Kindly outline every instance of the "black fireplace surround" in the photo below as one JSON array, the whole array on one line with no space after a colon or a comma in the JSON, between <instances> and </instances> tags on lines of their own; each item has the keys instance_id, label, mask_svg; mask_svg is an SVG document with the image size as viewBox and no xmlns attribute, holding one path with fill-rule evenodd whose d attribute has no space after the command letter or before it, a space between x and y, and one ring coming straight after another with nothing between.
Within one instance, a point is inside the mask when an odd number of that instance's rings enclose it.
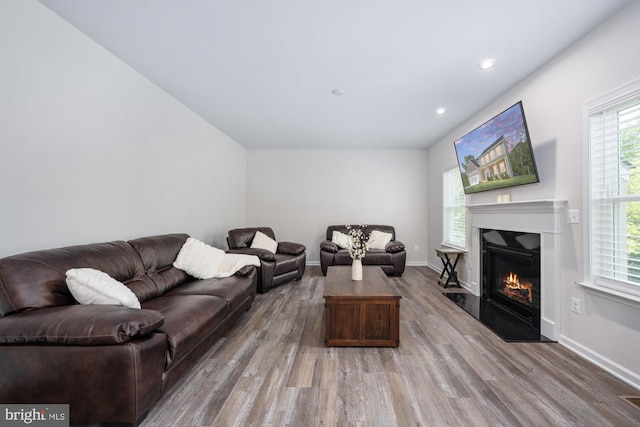
<instances>
[{"instance_id":1,"label":"black fireplace surround","mask_svg":"<svg viewBox=\"0 0 640 427\"><path fill-rule=\"evenodd\" d=\"M487 230L481 230L482 242L482 297L502 306L520 316L536 329L540 331L540 234L520 233L509 231Z\"/></svg>"},{"instance_id":2,"label":"black fireplace surround","mask_svg":"<svg viewBox=\"0 0 640 427\"><path fill-rule=\"evenodd\" d=\"M551 341L540 334L540 314L541 310L540 295L540 234L500 230L480 229L481 245L481 293L480 297L463 293L445 293L446 296L474 316L506 341Z\"/></svg>"}]
</instances>

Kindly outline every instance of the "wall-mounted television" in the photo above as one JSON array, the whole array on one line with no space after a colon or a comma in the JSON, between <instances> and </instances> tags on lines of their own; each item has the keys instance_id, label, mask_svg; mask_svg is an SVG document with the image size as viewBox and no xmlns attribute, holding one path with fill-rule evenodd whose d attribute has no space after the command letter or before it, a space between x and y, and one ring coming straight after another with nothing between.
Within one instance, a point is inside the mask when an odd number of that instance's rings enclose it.
<instances>
[{"instance_id":1,"label":"wall-mounted television","mask_svg":"<svg viewBox=\"0 0 640 427\"><path fill-rule=\"evenodd\" d=\"M454 143L465 194L468 194L540 182L536 166L522 103L520 101L456 141Z\"/></svg>"}]
</instances>

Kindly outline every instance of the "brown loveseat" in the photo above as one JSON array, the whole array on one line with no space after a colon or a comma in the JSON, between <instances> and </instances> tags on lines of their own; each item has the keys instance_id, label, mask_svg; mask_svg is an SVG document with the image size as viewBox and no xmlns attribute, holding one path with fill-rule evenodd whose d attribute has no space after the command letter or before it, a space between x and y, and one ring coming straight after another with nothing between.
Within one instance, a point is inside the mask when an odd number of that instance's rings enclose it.
<instances>
[{"instance_id":1,"label":"brown loveseat","mask_svg":"<svg viewBox=\"0 0 640 427\"><path fill-rule=\"evenodd\" d=\"M386 225L368 225L363 230L367 235L375 230L385 233L391 233L391 241L387 243L384 249L369 249L362 261L363 265L375 265L380 266L387 275L401 276L405 270L406 258L406 251L403 243L396 240L396 236L394 227ZM334 265L351 265L353 260L350 256L348 249L339 247L336 243L332 242L333 232L336 231L347 235L349 231L345 225L332 225L327 228L326 237L320 244L320 258L322 274L326 276L328 267ZM355 225L351 228L361 228L361 226Z\"/></svg>"},{"instance_id":2,"label":"brown loveseat","mask_svg":"<svg viewBox=\"0 0 640 427\"><path fill-rule=\"evenodd\" d=\"M288 242L278 242L276 252L263 249L251 248L256 232L260 231L271 239L276 240L273 230L269 227L254 227L250 228L231 229L228 233L227 241L230 253L254 255L258 256L261 264L258 270L257 292L265 293L270 289L293 280L300 280L305 272L306 262L306 247L300 243Z\"/></svg>"},{"instance_id":3,"label":"brown loveseat","mask_svg":"<svg viewBox=\"0 0 640 427\"><path fill-rule=\"evenodd\" d=\"M192 368L213 343L226 333L238 318L251 306L256 294L256 267L246 266L231 277L197 280L171 265L188 237L185 233L140 238L130 241L115 241L32 252L0 259L0 402L21 404L38 403L69 403L70 422L139 423L152 405ZM65 280L67 269L83 267L100 270L126 285L140 301L142 309L111 305L79 305L70 293Z\"/></svg>"}]
</instances>

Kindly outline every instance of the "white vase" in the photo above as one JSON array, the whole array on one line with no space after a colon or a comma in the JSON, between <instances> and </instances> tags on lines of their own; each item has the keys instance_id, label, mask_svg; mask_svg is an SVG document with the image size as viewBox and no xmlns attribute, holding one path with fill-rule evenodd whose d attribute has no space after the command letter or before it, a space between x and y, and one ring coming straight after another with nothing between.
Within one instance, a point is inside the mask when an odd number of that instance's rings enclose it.
<instances>
[{"instance_id":1,"label":"white vase","mask_svg":"<svg viewBox=\"0 0 640 427\"><path fill-rule=\"evenodd\" d=\"M362 261L361 259L353 259L352 268L352 280L354 281L358 281L362 280L363 276Z\"/></svg>"}]
</instances>

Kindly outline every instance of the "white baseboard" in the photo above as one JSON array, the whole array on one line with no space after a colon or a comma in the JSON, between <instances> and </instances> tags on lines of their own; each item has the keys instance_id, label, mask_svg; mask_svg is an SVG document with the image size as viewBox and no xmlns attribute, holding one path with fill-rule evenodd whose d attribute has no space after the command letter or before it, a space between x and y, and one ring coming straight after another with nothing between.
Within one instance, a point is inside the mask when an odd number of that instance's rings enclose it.
<instances>
[{"instance_id":1,"label":"white baseboard","mask_svg":"<svg viewBox=\"0 0 640 427\"><path fill-rule=\"evenodd\" d=\"M563 335L561 335L558 342L580 356L613 375L626 383L639 390L640 390L640 377L637 373L633 372L611 360L597 353L577 342Z\"/></svg>"},{"instance_id":2,"label":"white baseboard","mask_svg":"<svg viewBox=\"0 0 640 427\"><path fill-rule=\"evenodd\" d=\"M441 273L442 269L442 268L431 263L428 263L427 266L439 274Z\"/></svg>"},{"instance_id":3,"label":"white baseboard","mask_svg":"<svg viewBox=\"0 0 640 427\"><path fill-rule=\"evenodd\" d=\"M429 266L429 265L427 261L409 261L411 262L406 262L406 266L415 266L419 267L424 266Z\"/></svg>"}]
</instances>

